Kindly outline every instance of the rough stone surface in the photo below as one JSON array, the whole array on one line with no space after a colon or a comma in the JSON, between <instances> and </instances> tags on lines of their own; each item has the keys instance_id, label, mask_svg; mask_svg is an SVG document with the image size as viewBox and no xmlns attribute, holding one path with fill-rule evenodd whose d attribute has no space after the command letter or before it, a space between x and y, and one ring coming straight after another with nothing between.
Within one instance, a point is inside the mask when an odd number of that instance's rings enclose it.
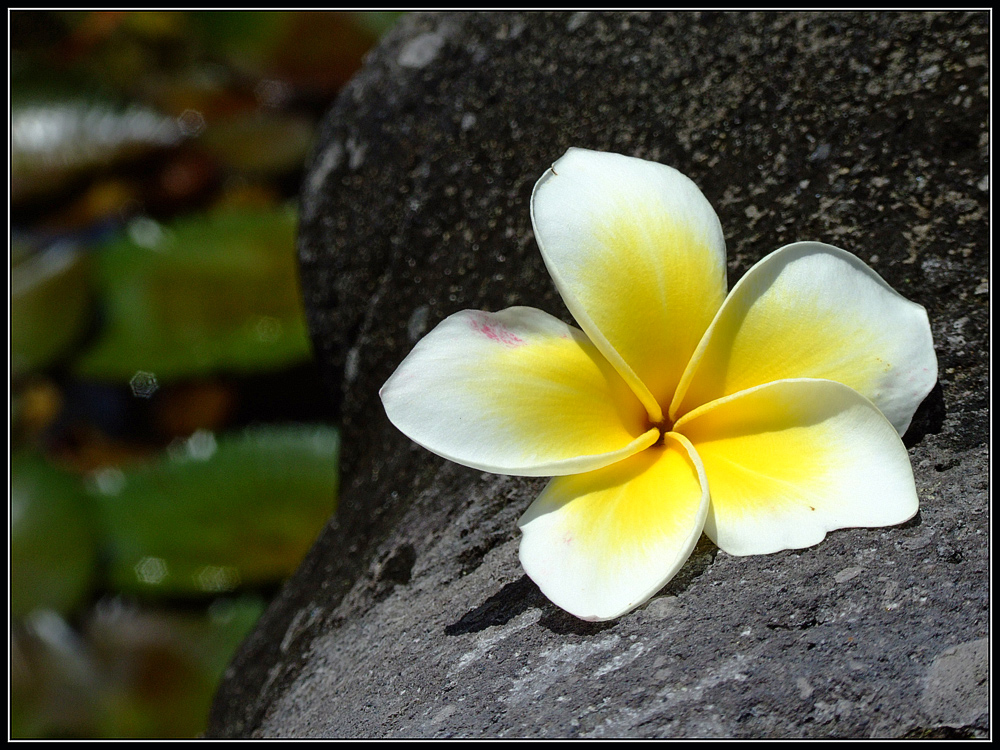
<instances>
[{"instance_id":1,"label":"rough stone surface","mask_svg":"<svg viewBox=\"0 0 1000 750\"><path fill-rule=\"evenodd\" d=\"M988 636L988 17L986 13L558 14L413 14L388 36L336 102L325 122L303 191L300 245L304 292L316 349L343 406L343 492L338 513L231 665L214 706L209 735L280 737L979 737L988 733L988 712L957 710L968 695L981 696L984 665L963 646ZM385 418L376 392L420 336L455 310L530 305L570 320L545 271L532 236L527 202L535 179L571 145L616 151L670 163L691 177L714 205L726 230L731 285L763 255L798 238L827 241L857 253L903 294L927 307L939 356L940 384L922 406L906 438L922 505L918 517L901 527L837 531L814 548L743 558L727 556L704 538L679 576L644 607L612 623L584 624L550 604L518 566L516 521L545 481L495 476L451 464L408 442Z\"/></svg>"},{"instance_id":2,"label":"rough stone surface","mask_svg":"<svg viewBox=\"0 0 1000 750\"><path fill-rule=\"evenodd\" d=\"M989 707L989 640L984 638L950 647L941 653L931 665L922 697L923 710L937 725L960 727L977 723L983 715L987 714Z\"/></svg>"}]
</instances>

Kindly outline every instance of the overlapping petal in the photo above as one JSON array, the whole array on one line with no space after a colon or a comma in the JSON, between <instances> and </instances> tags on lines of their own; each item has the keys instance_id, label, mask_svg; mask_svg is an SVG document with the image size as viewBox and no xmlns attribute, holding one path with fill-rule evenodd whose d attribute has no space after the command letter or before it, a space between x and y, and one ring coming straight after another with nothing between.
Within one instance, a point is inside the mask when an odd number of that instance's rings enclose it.
<instances>
[{"instance_id":1,"label":"overlapping petal","mask_svg":"<svg viewBox=\"0 0 1000 750\"><path fill-rule=\"evenodd\" d=\"M816 544L831 530L849 527L877 527L903 523L916 513L918 504L909 457L894 427L872 403L847 386L832 381L803 379L772 382L703 406L678 421L675 427L691 441L709 477L712 500L704 531L722 550L736 555L761 554Z\"/></svg>"},{"instance_id":2,"label":"overlapping petal","mask_svg":"<svg viewBox=\"0 0 1000 750\"><path fill-rule=\"evenodd\" d=\"M567 611L586 620L603 620L619 616L648 600L683 566L701 534L709 504L708 486L699 459L683 436L669 433L662 444L602 469L588 473L554 479L518 521L523 533L520 549L521 565L548 598Z\"/></svg>"},{"instance_id":3,"label":"overlapping petal","mask_svg":"<svg viewBox=\"0 0 1000 750\"><path fill-rule=\"evenodd\" d=\"M571 149L537 183L532 198L532 217L537 243L559 291L576 321L639 396L654 422L659 422L690 356L726 295L725 245L721 225L710 204L691 180L668 166L615 154Z\"/></svg>"},{"instance_id":4,"label":"overlapping petal","mask_svg":"<svg viewBox=\"0 0 1000 750\"><path fill-rule=\"evenodd\" d=\"M877 405L902 436L919 404L929 392L937 379L937 363L925 308L903 298L862 261L847 252L822 243L800 242L782 248L760 261L734 286L685 372L670 411L674 418L709 401L772 381L789 378L821 378L835 380L853 388Z\"/></svg>"},{"instance_id":5,"label":"overlapping petal","mask_svg":"<svg viewBox=\"0 0 1000 750\"><path fill-rule=\"evenodd\" d=\"M532 476L553 476L597 469L654 444L659 432L648 427L646 411L619 375L580 331L539 310L517 306L497 313L465 311L450 316L420 341L379 392L388 417L406 435L432 452L464 465L498 473Z\"/></svg>"}]
</instances>

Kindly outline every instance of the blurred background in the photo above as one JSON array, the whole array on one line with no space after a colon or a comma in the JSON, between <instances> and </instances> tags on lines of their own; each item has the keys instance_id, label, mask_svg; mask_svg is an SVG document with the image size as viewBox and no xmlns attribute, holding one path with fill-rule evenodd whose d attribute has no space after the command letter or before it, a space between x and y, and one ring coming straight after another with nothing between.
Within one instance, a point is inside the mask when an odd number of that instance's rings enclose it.
<instances>
[{"instance_id":1,"label":"blurred background","mask_svg":"<svg viewBox=\"0 0 1000 750\"><path fill-rule=\"evenodd\" d=\"M10 19L11 102L10 383L10 730L13 738L194 737L203 731L215 686L233 652L309 547L336 505L338 442L331 407L314 365L299 295L295 254L296 196L317 122L373 44L402 14L377 12L12 12Z\"/></svg>"}]
</instances>

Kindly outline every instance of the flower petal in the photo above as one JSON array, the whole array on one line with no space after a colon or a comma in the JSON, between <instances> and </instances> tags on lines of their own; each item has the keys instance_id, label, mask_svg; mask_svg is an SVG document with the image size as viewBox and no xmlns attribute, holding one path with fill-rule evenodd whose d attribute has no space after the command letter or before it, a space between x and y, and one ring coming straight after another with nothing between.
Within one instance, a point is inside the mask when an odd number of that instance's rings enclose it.
<instances>
[{"instance_id":1,"label":"flower petal","mask_svg":"<svg viewBox=\"0 0 1000 750\"><path fill-rule=\"evenodd\" d=\"M855 391L835 381L801 379L777 381L711 403L679 419L674 428L688 437L703 462L712 498L705 532L720 548L733 555L761 554L816 544L831 530L850 527L878 527L902 523L916 514L918 504L909 457L895 429L873 404Z\"/></svg>"},{"instance_id":2,"label":"flower petal","mask_svg":"<svg viewBox=\"0 0 1000 750\"><path fill-rule=\"evenodd\" d=\"M757 263L735 286L712 323L684 375L669 413L675 418L709 401L772 381L787 378L821 378L847 384L875 403L902 436L916 409L937 380L937 363L925 308L902 297L864 263L850 253L822 243L802 242L785 246Z\"/></svg>"},{"instance_id":3,"label":"flower petal","mask_svg":"<svg viewBox=\"0 0 1000 750\"><path fill-rule=\"evenodd\" d=\"M518 522L524 534L519 550L522 566L549 599L572 614L587 620L612 619L644 603L669 581L684 564L700 536L708 507L708 492L704 473L696 455L684 437L668 432L663 446L656 446L603 469L579 475L555 478Z\"/></svg>"},{"instance_id":4,"label":"flower petal","mask_svg":"<svg viewBox=\"0 0 1000 750\"><path fill-rule=\"evenodd\" d=\"M721 226L713 208L692 181L669 166L617 154L571 149L535 185L531 206L534 230L543 258L566 304L580 326L636 392L654 422L662 420L661 404L668 405L687 362L726 294L725 244Z\"/></svg>"},{"instance_id":5,"label":"flower petal","mask_svg":"<svg viewBox=\"0 0 1000 750\"><path fill-rule=\"evenodd\" d=\"M551 476L595 469L626 457L656 442L659 432L647 426L645 410L612 367L580 331L537 309L517 306L497 313L465 311L450 316L419 342L379 391L388 417L405 435L434 453L461 464L493 472L529 476Z\"/></svg>"}]
</instances>

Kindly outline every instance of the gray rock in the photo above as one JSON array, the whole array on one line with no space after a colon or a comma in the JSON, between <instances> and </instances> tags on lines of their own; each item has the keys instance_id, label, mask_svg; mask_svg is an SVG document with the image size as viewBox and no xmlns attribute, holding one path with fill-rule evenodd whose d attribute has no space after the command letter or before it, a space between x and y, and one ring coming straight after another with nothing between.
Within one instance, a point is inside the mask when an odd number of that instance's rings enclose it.
<instances>
[{"instance_id":1,"label":"gray rock","mask_svg":"<svg viewBox=\"0 0 1000 750\"><path fill-rule=\"evenodd\" d=\"M988 635L988 17L987 13L552 14L409 15L383 42L336 102L323 127L302 196L300 248L304 294L318 356L343 407L343 491L338 512L231 665L213 708L209 735L219 737L924 737L959 722L952 736L983 736L989 714L951 711L946 693L981 678L981 667L942 678L939 653ZM727 235L731 285L756 259L799 238L826 241L857 253L899 291L928 309L939 357L940 379L906 436L921 500L920 515L901 527L837 531L813 548L745 558L728 557L704 538L680 574L644 607L614 622L585 624L553 606L518 567L516 521L545 481L495 476L451 464L414 445L387 422L376 392L420 336L453 311L531 305L569 320L532 239L527 202L534 182L570 145L621 152L669 163L691 177L716 207Z\"/></svg>"},{"instance_id":2,"label":"gray rock","mask_svg":"<svg viewBox=\"0 0 1000 750\"><path fill-rule=\"evenodd\" d=\"M984 638L950 647L935 658L930 668L922 698L924 713L938 725L958 728L975 724L989 711L989 640Z\"/></svg>"}]
</instances>

